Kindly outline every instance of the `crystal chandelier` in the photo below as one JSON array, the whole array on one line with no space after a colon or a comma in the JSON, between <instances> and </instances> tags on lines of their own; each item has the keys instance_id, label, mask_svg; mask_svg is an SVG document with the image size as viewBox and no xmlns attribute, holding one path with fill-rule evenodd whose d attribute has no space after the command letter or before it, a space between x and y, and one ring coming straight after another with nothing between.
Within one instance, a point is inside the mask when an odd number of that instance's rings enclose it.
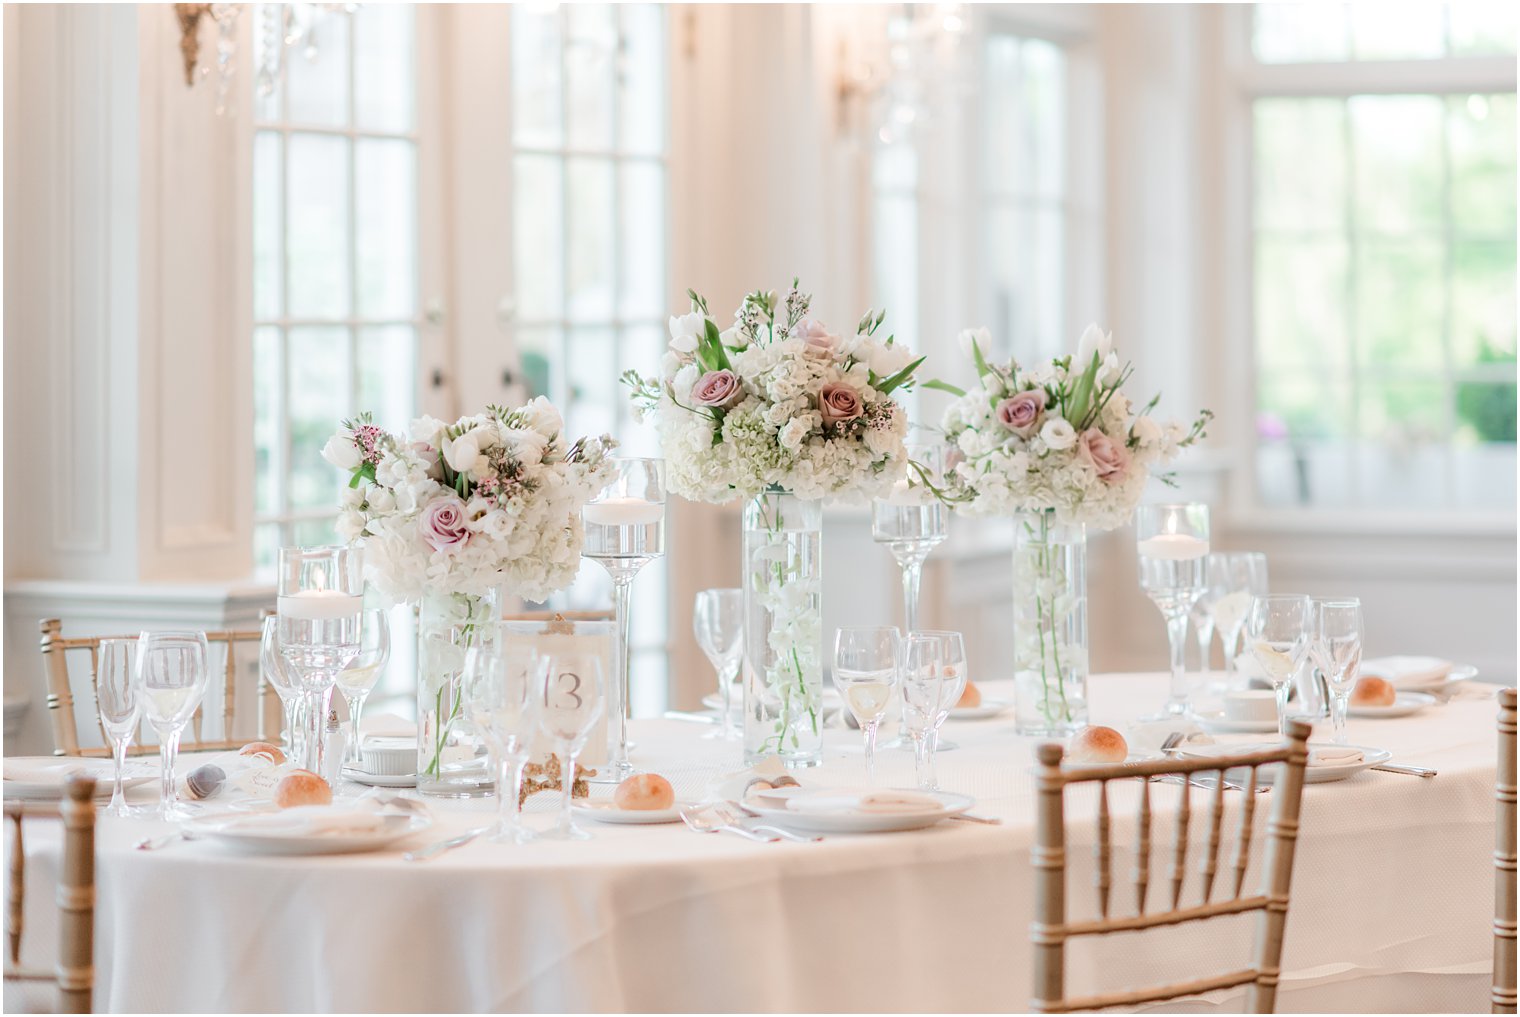
<instances>
[{"instance_id":1,"label":"crystal chandelier","mask_svg":"<svg viewBox=\"0 0 1520 1017\"><path fill-rule=\"evenodd\" d=\"M227 113L235 75L238 44L238 23L245 9L253 7L260 39L256 86L260 95L271 94L284 73L286 50L299 47L306 59L315 59L318 54L318 39L321 23L327 15L336 13L351 14L359 5L352 3L176 3L174 9L181 35L180 47L187 86L193 87L197 80L210 77L213 62L216 70L215 110L218 116ZM215 25L216 43L211 63L201 62L199 32L203 19L208 19Z\"/></svg>"}]
</instances>

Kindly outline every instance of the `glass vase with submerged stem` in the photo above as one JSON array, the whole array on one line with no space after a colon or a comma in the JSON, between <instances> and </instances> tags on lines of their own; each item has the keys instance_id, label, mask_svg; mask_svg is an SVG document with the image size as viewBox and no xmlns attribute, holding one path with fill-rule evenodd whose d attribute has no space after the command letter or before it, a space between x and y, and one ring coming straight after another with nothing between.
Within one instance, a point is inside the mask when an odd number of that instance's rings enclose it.
<instances>
[{"instance_id":1,"label":"glass vase with submerged stem","mask_svg":"<svg viewBox=\"0 0 1520 1017\"><path fill-rule=\"evenodd\" d=\"M624 458L613 460L617 476L582 512L585 534L581 557L598 562L606 569L613 582L618 637L614 657L615 672L608 686L607 705L609 747L607 772L589 780L600 783L619 783L634 772L629 760L627 728L630 711L630 584L641 569L663 555L666 492L663 459Z\"/></svg>"},{"instance_id":2,"label":"glass vase with submerged stem","mask_svg":"<svg viewBox=\"0 0 1520 1017\"><path fill-rule=\"evenodd\" d=\"M1181 504L1142 505L1136 511L1136 535L1140 585L1166 621L1171 657L1170 697L1161 713L1144 719L1153 720L1186 715L1190 711L1189 691L1185 659L1189 613L1207 588L1207 559L1209 552L1209 515L1207 506L1195 503Z\"/></svg>"},{"instance_id":3,"label":"glass vase with submerged stem","mask_svg":"<svg viewBox=\"0 0 1520 1017\"><path fill-rule=\"evenodd\" d=\"M1086 532L1083 523L1059 523L1053 510L1016 512L1014 519L1013 567L1013 631L1015 650L1015 710L1017 730L1022 734L1044 737L1064 737L1087 724L1087 681L1089 666L1086 578Z\"/></svg>"},{"instance_id":4,"label":"glass vase with submerged stem","mask_svg":"<svg viewBox=\"0 0 1520 1017\"><path fill-rule=\"evenodd\" d=\"M434 590L424 594L418 608L417 633L417 785L419 792L436 797L462 798L483 796L492 789L492 779L473 727L464 721L465 699L463 681L468 650L492 638L501 617L501 588L495 587L481 594L449 593Z\"/></svg>"},{"instance_id":5,"label":"glass vase with submerged stem","mask_svg":"<svg viewBox=\"0 0 1520 1017\"><path fill-rule=\"evenodd\" d=\"M281 547L278 558L278 590L277 609L280 648L302 691L307 724L301 764L303 768L321 774L325 723L337 676L356 656L360 647L360 622L363 598L362 549L348 546Z\"/></svg>"}]
</instances>

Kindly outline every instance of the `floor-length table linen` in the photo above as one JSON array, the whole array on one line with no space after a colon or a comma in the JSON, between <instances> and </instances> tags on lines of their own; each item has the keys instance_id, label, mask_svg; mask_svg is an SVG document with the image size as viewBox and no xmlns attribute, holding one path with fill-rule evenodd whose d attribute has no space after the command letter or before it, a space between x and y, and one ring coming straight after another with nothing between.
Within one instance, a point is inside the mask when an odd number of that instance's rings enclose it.
<instances>
[{"instance_id":1,"label":"floor-length table linen","mask_svg":"<svg viewBox=\"0 0 1520 1017\"><path fill-rule=\"evenodd\" d=\"M1032 739L1016 737L1008 718L952 726L958 750L941 755L941 784L977 797L977 813L1004 818L1000 827L951 822L916 833L760 845L679 827L594 827L587 843L540 842L518 848L479 842L421 866L403 863L397 851L329 858L251 858L198 842L142 853L130 847L159 824L102 818L98 839L97 1006L115 1011L1023 1011L1029 998L1033 818ZM1401 760L1439 769L1435 780L1378 772L1306 788L1280 1009L1471 1010L1483 1007L1490 951L1495 701L1472 696L1400 721L1350 721L1352 741L1389 748ZM1094 991L1245 966L1251 919L1233 916L1193 927L1072 945L1070 984ZM682 796L698 796L733 764L734 745L701 740L698 725L643 720L634 724L637 765L669 775ZM1163 699L1162 676L1107 675L1092 679L1093 720L1119 726ZM1090 799L1074 790L1070 887L1077 913L1091 907ZM858 784L863 771L857 732L832 731L826 767L801 774L805 783ZM417 839L424 842L483 823L493 802L437 806L438 825ZM1165 861L1178 789L1155 786L1158 867ZM29 912L49 899L46 836L34 839ZM877 764L882 783L910 784L911 754L882 751ZM1112 792L1117 833L1124 844L1138 785L1125 781ZM1192 1005L1204 1009L1238 1006L1227 992ZM1128 884L1129 858L1116 862L1116 884ZM1194 845L1205 799L1194 791ZM1239 793L1228 796L1227 832L1238 813ZM1260 824L1247 893L1257 885ZM39 919L28 936L46 937ZM552 794L534 806L552 811Z\"/></svg>"}]
</instances>

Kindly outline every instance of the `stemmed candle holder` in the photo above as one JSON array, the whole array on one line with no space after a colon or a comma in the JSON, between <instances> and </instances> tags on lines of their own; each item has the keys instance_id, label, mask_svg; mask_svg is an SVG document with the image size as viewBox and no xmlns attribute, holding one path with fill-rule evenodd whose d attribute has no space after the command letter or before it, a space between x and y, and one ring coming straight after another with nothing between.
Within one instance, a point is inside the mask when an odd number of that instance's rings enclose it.
<instances>
[{"instance_id":1,"label":"stemmed candle holder","mask_svg":"<svg viewBox=\"0 0 1520 1017\"><path fill-rule=\"evenodd\" d=\"M1185 661L1189 613L1208 587L1209 517L1207 505L1181 504L1143 505L1136 510L1136 534L1140 585L1162 614L1167 626L1171 656L1170 697L1160 717L1184 715L1190 710Z\"/></svg>"},{"instance_id":2,"label":"stemmed candle holder","mask_svg":"<svg viewBox=\"0 0 1520 1017\"><path fill-rule=\"evenodd\" d=\"M363 598L362 550L345 546L281 547L278 559L278 589L279 649L292 671L303 698L307 724L301 766L315 773L321 773L324 733L323 722L328 714L331 695L339 673L353 661L361 646L360 629Z\"/></svg>"},{"instance_id":3,"label":"stemmed candle holder","mask_svg":"<svg viewBox=\"0 0 1520 1017\"><path fill-rule=\"evenodd\" d=\"M917 617L922 566L932 550L947 538L945 506L932 493L927 484L939 485L943 479L945 452L943 444L908 444L906 448L909 458L908 475L894 486L885 498L876 499L872 506L872 537L874 542L886 545L901 569L905 610L905 633L918 630Z\"/></svg>"},{"instance_id":4,"label":"stemmed candle holder","mask_svg":"<svg viewBox=\"0 0 1520 1017\"><path fill-rule=\"evenodd\" d=\"M582 557L601 563L613 581L618 639L615 655L615 672L607 690L609 753L608 773L592 779L598 782L619 783L634 771L628 757L627 721L629 716L630 624L630 589L634 576L647 564L663 555L665 510L664 461L659 459L628 458L613 460L618 476L582 512L585 534Z\"/></svg>"}]
</instances>

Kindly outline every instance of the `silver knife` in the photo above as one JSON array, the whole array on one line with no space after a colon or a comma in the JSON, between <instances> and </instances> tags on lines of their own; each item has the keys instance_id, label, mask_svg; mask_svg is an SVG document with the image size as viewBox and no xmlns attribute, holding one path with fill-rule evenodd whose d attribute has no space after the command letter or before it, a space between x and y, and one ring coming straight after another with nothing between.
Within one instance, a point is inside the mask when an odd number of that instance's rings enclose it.
<instances>
[{"instance_id":1,"label":"silver knife","mask_svg":"<svg viewBox=\"0 0 1520 1017\"><path fill-rule=\"evenodd\" d=\"M1437 774L1436 769L1405 765L1386 763L1373 766L1369 769L1410 775L1426 778L1434 778Z\"/></svg>"}]
</instances>

